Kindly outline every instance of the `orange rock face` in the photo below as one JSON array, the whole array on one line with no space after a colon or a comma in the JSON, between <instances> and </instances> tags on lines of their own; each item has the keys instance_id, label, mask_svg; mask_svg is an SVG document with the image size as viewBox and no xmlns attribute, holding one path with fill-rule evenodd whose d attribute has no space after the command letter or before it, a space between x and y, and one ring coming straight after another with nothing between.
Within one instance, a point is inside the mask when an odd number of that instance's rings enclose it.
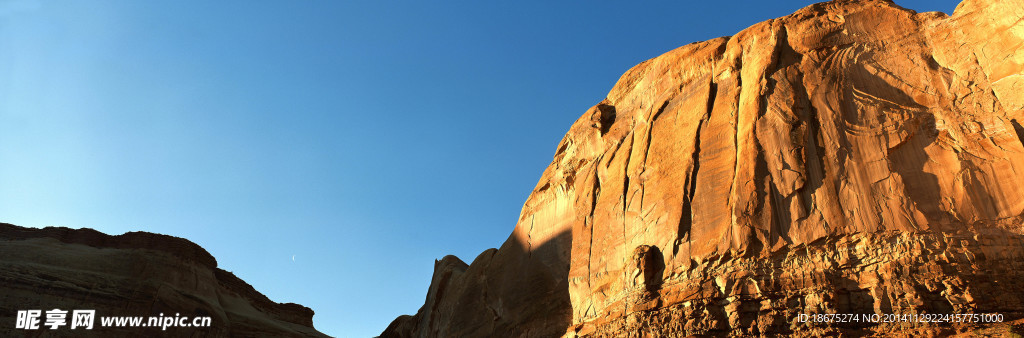
<instances>
[{"instance_id":1,"label":"orange rock face","mask_svg":"<svg viewBox=\"0 0 1024 338\"><path fill-rule=\"evenodd\" d=\"M1019 0L965 0L950 17L940 13L916 13L886 1L836 1L809 6L789 16L760 23L731 36L683 46L628 70L605 98L573 124L524 207L513 233L500 249L485 252L468 266L452 256L437 263L425 306L414 316L399 317L383 336L680 336L711 333L748 334L780 333L821 334L836 330L961 330L968 326L902 323L800 323L798 315L819 313L862 314L1001 313L1008 319L1024 316L1024 4Z\"/></svg>"}]
</instances>

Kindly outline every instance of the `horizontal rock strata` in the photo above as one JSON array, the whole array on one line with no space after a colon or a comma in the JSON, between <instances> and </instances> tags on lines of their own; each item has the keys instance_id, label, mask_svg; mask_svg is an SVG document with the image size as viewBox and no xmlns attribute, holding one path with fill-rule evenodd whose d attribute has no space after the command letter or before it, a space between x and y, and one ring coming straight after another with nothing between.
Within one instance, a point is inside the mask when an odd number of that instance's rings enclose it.
<instances>
[{"instance_id":1,"label":"horizontal rock strata","mask_svg":"<svg viewBox=\"0 0 1024 338\"><path fill-rule=\"evenodd\" d=\"M33 229L0 223L0 288L0 331L0 336L8 337L40 334L115 337L141 336L280 337L327 337L313 328L311 309L297 304L273 302L230 272L217 268L216 260L203 248L185 239L143 232L131 232L114 237L89 229L49 228ZM54 330L42 326L39 330L15 329L16 313L20 310L97 310L92 331L71 330L68 325ZM211 327L169 327L165 330L159 327L101 327L99 316L161 316L211 317Z\"/></svg>"}]
</instances>

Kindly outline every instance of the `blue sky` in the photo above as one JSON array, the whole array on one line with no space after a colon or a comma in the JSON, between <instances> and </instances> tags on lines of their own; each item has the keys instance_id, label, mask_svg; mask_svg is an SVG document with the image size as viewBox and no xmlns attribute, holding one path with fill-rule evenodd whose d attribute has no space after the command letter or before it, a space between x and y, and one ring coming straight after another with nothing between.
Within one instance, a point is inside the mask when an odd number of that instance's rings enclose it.
<instances>
[{"instance_id":1,"label":"blue sky","mask_svg":"<svg viewBox=\"0 0 1024 338\"><path fill-rule=\"evenodd\" d=\"M635 64L685 44L731 34L760 21L788 14L811 2L795 1L622 2L460 1L48 1L0 0L0 217L0 221L26 226L90 227L111 234L144 230L188 238L214 254L222 268L233 272L273 300L300 303L315 310L314 325L323 332L344 338L378 335L397 315L415 313L424 300L435 259L453 253L468 262L486 248L499 246L509 235L525 200L571 123L590 106L600 101L622 73ZM954 1L897 1L902 7L952 12Z\"/></svg>"}]
</instances>

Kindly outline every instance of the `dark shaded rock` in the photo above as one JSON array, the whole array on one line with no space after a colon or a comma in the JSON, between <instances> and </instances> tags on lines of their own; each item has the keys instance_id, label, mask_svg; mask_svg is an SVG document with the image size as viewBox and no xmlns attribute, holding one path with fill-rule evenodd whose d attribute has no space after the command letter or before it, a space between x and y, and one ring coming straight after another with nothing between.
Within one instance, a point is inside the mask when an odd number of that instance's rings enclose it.
<instances>
[{"instance_id":1,"label":"dark shaded rock","mask_svg":"<svg viewBox=\"0 0 1024 338\"><path fill-rule=\"evenodd\" d=\"M142 232L132 232L116 236L107 235L91 229L75 229L51 227L42 229L24 228L0 222L0 300L0 337L46 334L84 336L151 336L326 337L312 327L313 310L297 304L274 302L231 273L218 268L216 261L206 250L187 240L171 236ZM67 326L54 330L44 327L37 330L15 329L17 311L37 309L45 311L57 308L63 310L97 310L92 331L72 330ZM165 331L158 327L135 327L105 328L100 325L100 316L174 316L193 317L208 316L212 318L211 327L168 327Z\"/></svg>"}]
</instances>

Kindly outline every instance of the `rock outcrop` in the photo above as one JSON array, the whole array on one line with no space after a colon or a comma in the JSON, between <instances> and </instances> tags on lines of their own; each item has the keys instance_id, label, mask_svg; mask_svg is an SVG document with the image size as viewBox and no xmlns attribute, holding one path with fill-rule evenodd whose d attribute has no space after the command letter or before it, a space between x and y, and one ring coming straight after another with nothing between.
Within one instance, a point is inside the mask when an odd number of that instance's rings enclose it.
<instances>
[{"instance_id":1,"label":"rock outcrop","mask_svg":"<svg viewBox=\"0 0 1024 338\"><path fill-rule=\"evenodd\" d=\"M940 334L986 327L972 324L872 323L800 323L799 314L913 314L1000 313L1006 321L1024 316L1024 29L1024 0L965 0L950 17L939 12L917 13L887 1L831 1L812 5L788 16L756 24L735 35L686 45L629 69L605 98L573 124L527 202L509 239L499 249L486 251L468 265L451 256L437 262L425 304L416 315L399 317L384 331L384 337L510 336L523 337L580 336L684 336L698 334L822 334L833 332Z\"/></svg>"},{"instance_id":2,"label":"rock outcrop","mask_svg":"<svg viewBox=\"0 0 1024 338\"><path fill-rule=\"evenodd\" d=\"M55 228L33 229L0 223L0 324L0 337L52 335L96 336L109 337L165 336L252 337L327 337L313 328L313 311L306 307L291 303L280 304L272 301L230 272L217 268L217 262L206 250L185 239L143 232L129 232L115 237L89 229ZM15 329L17 311L34 310L96 310L92 330L70 329L71 317L69 313L66 326L51 330L43 325L37 330ZM110 327L101 327L100 316L162 316L168 317L211 317L210 327ZM45 314L39 324L45 322Z\"/></svg>"}]
</instances>

